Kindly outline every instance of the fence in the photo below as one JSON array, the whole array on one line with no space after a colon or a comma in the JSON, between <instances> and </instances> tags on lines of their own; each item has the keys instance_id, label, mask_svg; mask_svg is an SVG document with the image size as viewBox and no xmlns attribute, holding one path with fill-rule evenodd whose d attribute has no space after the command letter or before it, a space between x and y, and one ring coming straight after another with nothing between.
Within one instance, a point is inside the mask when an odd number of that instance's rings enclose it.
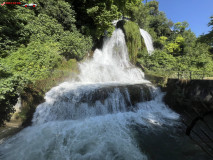
<instances>
[{"instance_id":1,"label":"fence","mask_svg":"<svg viewBox=\"0 0 213 160\"><path fill-rule=\"evenodd\" d=\"M157 72L158 74L159 75L170 78L179 79L186 79L190 80L195 79L209 79L213 80L213 72L203 71L182 71L168 70L158 69L160 70L156 70L152 73L156 74Z\"/></svg>"},{"instance_id":2,"label":"fence","mask_svg":"<svg viewBox=\"0 0 213 160\"><path fill-rule=\"evenodd\" d=\"M194 79L203 79L201 80L206 79L213 79L213 72L199 71L177 71L176 75L178 76L175 78L182 79L191 79L189 80Z\"/></svg>"}]
</instances>

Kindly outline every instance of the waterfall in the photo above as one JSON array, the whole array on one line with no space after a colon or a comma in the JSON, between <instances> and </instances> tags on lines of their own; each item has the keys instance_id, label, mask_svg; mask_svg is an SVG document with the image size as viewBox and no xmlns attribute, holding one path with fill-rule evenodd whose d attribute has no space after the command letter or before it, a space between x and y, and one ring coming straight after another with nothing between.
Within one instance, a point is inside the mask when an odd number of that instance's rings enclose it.
<instances>
[{"instance_id":1,"label":"waterfall","mask_svg":"<svg viewBox=\"0 0 213 160\"><path fill-rule=\"evenodd\" d=\"M142 29L140 29L141 36L143 37L147 50L149 54L150 56L154 50L152 39L151 35L146 31Z\"/></svg>"},{"instance_id":2,"label":"waterfall","mask_svg":"<svg viewBox=\"0 0 213 160\"><path fill-rule=\"evenodd\" d=\"M106 39L102 49L94 52L93 58L79 64L80 71L77 80L67 81L51 89L45 96L45 102L39 105L36 109L33 119L33 125L26 128L0 145L0 159L11 160L17 159L24 160L34 160L38 159L43 160L56 160L61 159L84 160L92 159L95 160L147 160L149 157L160 160L165 158L160 156L164 155L164 151L172 150L176 151L182 149L183 143L177 144L180 138L174 136L176 132L175 126L179 124L179 115L174 112L166 106L162 100L164 94L159 89L155 87L148 81L144 79L144 73L129 62L128 54L123 32L117 28L110 39ZM178 154L168 154L169 159L174 159ZM165 142L161 138L165 136ZM186 144L192 149L192 145ZM179 156L180 160L185 158Z\"/></svg>"},{"instance_id":3,"label":"waterfall","mask_svg":"<svg viewBox=\"0 0 213 160\"><path fill-rule=\"evenodd\" d=\"M80 82L95 83L99 82L104 83L102 82L108 83L112 82L121 83L140 83L149 82L145 80L144 79L144 73L139 69L132 65L129 61L129 57L125 40L125 37L121 29L116 29L113 34L111 38L106 40L104 43L102 50L96 49L92 60L84 62L79 65L80 71L80 73L78 77L80 81Z\"/></svg>"}]
</instances>

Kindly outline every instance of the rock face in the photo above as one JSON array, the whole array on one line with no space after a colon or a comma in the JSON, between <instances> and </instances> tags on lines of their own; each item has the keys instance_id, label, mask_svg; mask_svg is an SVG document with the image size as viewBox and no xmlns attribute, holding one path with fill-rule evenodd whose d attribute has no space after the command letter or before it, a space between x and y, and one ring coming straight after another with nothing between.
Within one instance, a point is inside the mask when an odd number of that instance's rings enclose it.
<instances>
[{"instance_id":1,"label":"rock face","mask_svg":"<svg viewBox=\"0 0 213 160\"><path fill-rule=\"evenodd\" d=\"M213 156L213 80L184 80L172 79L168 79L166 90L168 92L164 98L165 103L171 107L175 111L182 115L183 122L186 126L185 130L187 135L201 147L201 148L212 156Z\"/></svg>"},{"instance_id":2,"label":"rock face","mask_svg":"<svg viewBox=\"0 0 213 160\"><path fill-rule=\"evenodd\" d=\"M47 93L45 97L46 101L38 106L36 112L33 119L34 124L42 123L51 121L62 120L73 120L82 119L90 117L95 116L110 114L114 114L122 112L133 111L133 112L138 109L138 103L145 102L153 100L156 96L157 91L154 87L149 84L115 84L114 85L110 84L100 85L92 84L85 86L79 86L75 88L67 89L60 86L55 88L51 91Z\"/></svg>"},{"instance_id":3,"label":"rock face","mask_svg":"<svg viewBox=\"0 0 213 160\"><path fill-rule=\"evenodd\" d=\"M180 113L189 112L191 112L190 115L193 115L195 111L195 115L197 115L197 113L202 114L213 109L213 81L211 80L190 80L192 81L186 80L168 79L166 91L167 91L167 93L165 97L165 102L171 107L175 110Z\"/></svg>"}]
</instances>

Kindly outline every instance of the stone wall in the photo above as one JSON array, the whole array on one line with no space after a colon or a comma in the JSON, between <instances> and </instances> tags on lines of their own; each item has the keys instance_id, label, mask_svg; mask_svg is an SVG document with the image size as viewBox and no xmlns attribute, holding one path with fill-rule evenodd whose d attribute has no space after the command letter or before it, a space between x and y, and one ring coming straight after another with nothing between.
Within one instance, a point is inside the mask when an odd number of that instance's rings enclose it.
<instances>
[{"instance_id":1,"label":"stone wall","mask_svg":"<svg viewBox=\"0 0 213 160\"><path fill-rule=\"evenodd\" d=\"M213 158L213 80L188 80L168 79L167 84L165 88L166 94L164 98L165 103L172 109L177 112L181 115L181 120L183 123L183 128L185 132L191 139L193 141L199 146L207 153Z\"/></svg>"},{"instance_id":2,"label":"stone wall","mask_svg":"<svg viewBox=\"0 0 213 160\"><path fill-rule=\"evenodd\" d=\"M197 112L200 114L205 113L205 112L213 109L213 80L184 80L172 79L168 79L167 84L165 90L167 93L165 97L165 101L171 108L180 113L189 112L194 112L192 113Z\"/></svg>"}]
</instances>

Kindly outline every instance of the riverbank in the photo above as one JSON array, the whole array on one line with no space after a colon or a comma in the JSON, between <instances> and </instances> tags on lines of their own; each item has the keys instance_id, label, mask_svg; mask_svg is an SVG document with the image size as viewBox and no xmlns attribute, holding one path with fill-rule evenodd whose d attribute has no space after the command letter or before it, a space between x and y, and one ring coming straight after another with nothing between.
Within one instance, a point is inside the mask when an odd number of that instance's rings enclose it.
<instances>
[{"instance_id":1,"label":"riverbank","mask_svg":"<svg viewBox=\"0 0 213 160\"><path fill-rule=\"evenodd\" d=\"M22 121L20 120L11 120L10 122L6 122L5 127L0 127L0 144L5 140L17 133L23 129L22 125Z\"/></svg>"},{"instance_id":2,"label":"riverbank","mask_svg":"<svg viewBox=\"0 0 213 160\"><path fill-rule=\"evenodd\" d=\"M68 61L65 61L56 69L52 72L51 76L46 79L43 79L39 80L32 84L29 84L20 95L21 102L17 102L20 103L20 109L18 112L14 113L10 121L9 122L5 122L5 126L4 127L0 127L0 142L1 144L4 140L17 133L25 127L31 125L31 121L34 113L37 106L44 101L44 99L45 93L53 87L68 79L70 79L75 78L78 72L78 65L76 60L72 59Z\"/></svg>"}]
</instances>

